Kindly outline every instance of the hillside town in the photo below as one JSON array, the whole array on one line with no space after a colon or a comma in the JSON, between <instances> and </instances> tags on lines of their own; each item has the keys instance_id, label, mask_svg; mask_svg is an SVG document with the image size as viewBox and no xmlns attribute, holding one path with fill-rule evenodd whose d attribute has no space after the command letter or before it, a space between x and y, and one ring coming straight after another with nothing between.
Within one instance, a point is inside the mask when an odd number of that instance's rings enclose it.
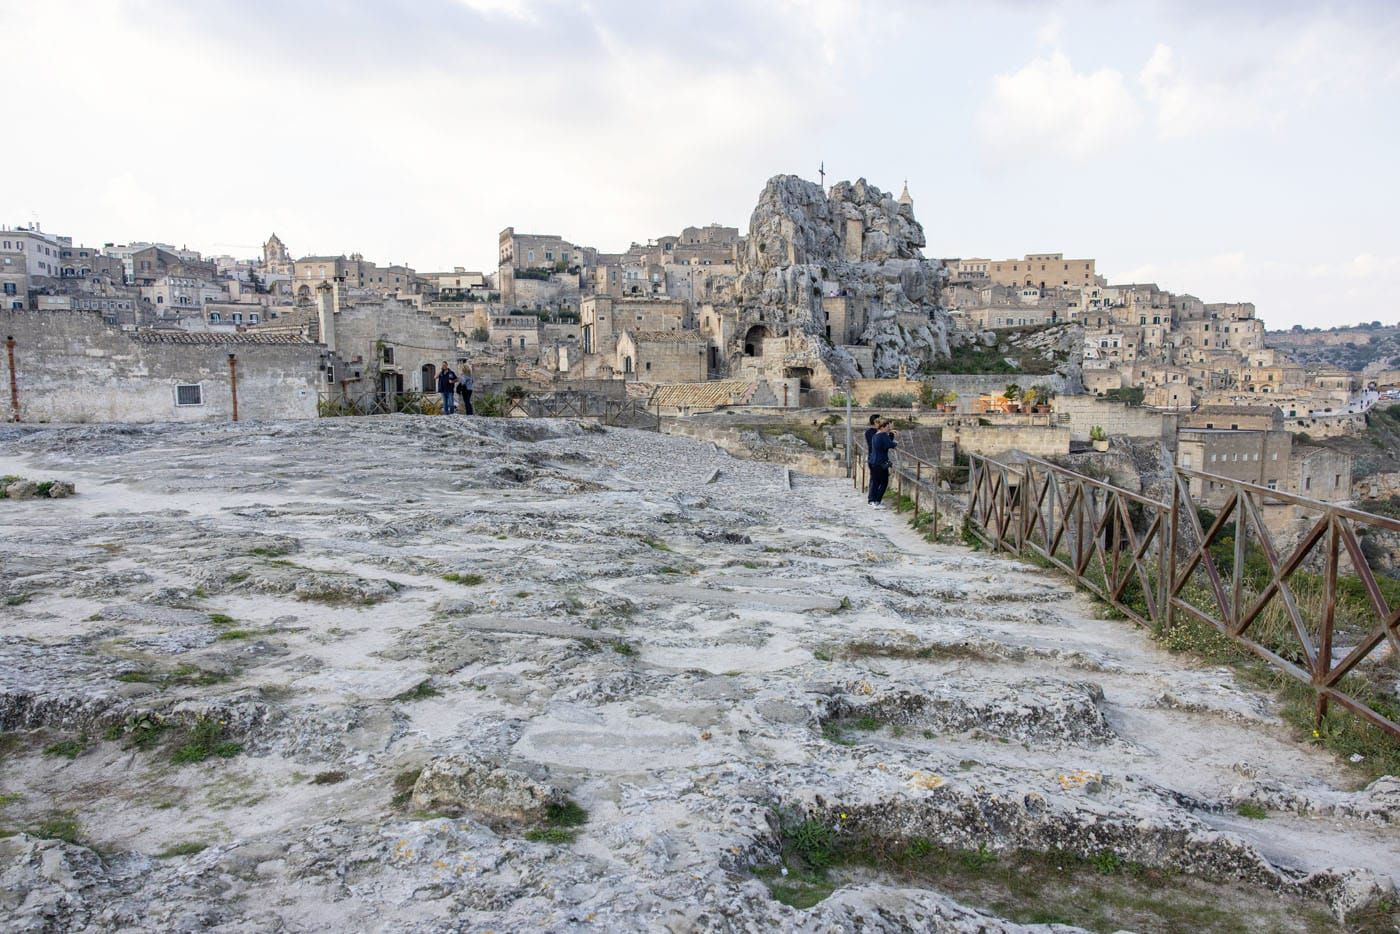
<instances>
[{"instance_id":1,"label":"hillside town","mask_svg":"<svg viewBox=\"0 0 1400 934\"><path fill-rule=\"evenodd\" d=\"M1091 258L1039 252L1005 259L924 256L926 241L907 182L897 197L861 180L824 186L792 175L769 180L746 226L690 225L613 253L552 233L499 232L496 268L428 271L352 252L299 255L271 232L257 257L214 255L160 241L83 245L34 223L0 230L0 331L8 338L9 421L86 422L295 417L402 411L438 412L441 371L471 373L486 414L538 414L559 398L589 399L654 413L671 430L732 442L723 425L706 427L708 412L741 412L790 419L844 404L898 410L932 433L937 456L947 464L970 452L1066 456L1110 439L1159 446L1164 460L1329 501L1353 499L1353 456L1324 442L1365 432L1369 410L1400 385L1397 359L1359 371L1299 359L1297 335L1271 336L1249 301L1209 301L1148 283L1117 283ZM824 444L799 462L832 469L843 440L833 431ZM82 372L87 391L73 391L72 372Z\"/></svg>"}]
</instances>

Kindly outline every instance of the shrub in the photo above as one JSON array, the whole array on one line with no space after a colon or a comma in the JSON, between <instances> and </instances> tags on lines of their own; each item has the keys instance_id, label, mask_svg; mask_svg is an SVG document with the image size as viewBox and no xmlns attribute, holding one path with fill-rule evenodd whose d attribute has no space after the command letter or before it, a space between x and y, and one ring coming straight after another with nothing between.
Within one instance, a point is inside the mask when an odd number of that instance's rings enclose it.
<instances>
[{"instance_id":1,"label":"shrub","mask_svg":"<svg viewBox=\"0 0 1400 934\"><path fill-rule=\"evenodd\" d=\"M909 408L914 404L915 398L911 393L901 393L883 392L875 395L870 401L870 406L884 408Z\"/></svg>"},{"instance_id":2,"label":"shrub","mask_svg":"<svg viewBox=\"0 0 1400 934\"><path fill-rule=\"evenodd\" d=\"M473 408L475 415L485 417L505 417L507 401L505 396L499 393L487 393L479 396L473 395Z\"/></svg>"}]
</instances>

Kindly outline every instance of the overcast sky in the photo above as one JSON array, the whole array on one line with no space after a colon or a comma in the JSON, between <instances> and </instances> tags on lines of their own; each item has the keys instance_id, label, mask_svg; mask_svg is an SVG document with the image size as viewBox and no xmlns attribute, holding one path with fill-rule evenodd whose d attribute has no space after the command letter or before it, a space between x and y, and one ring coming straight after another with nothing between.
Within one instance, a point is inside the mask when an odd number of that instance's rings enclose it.
<instances>
[{"instance_id":1,"label":"overcast sky","mask_svg":"<svg viewBox=\"0 0 1400 934\"><path fill-rule=\"evenodd\" d=\"M1254 300L1270 327L1400 319L1400 2L1200 1L923 3L912 0L686 0L658 3L490 0L0 0L9 88L0 200L4 224L41 220L45 229L93 244L149 239L251 257L274 229L295 254L355 252L425 270L493 267L500 229L553 233L609 251L708 221L743 227L767 177L782 172L813 178L824 159L830 181L860 177L896 193L906 177L933 256L1007 257L1040 250L1095 257L1109 281L1149 281L1211 301Z\"/></svg>"}]
</instances>

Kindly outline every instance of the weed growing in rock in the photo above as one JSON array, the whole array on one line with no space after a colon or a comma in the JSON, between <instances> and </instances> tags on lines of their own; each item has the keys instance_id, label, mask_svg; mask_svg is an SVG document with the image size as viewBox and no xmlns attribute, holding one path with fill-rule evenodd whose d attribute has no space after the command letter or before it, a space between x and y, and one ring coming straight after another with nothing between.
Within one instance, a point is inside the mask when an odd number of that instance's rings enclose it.
<instances>
[{"instance_id":1,"label":"weed growing in rock","mask_svg":"<svg viewBox=\"0 0 1400 934\"><path fill-rule=\"evenodd\" d=\"M849 746L854 745L853 741L845 737L840 726L835 721L828 721L823 723L821 729L823 738L830 742L838 745Z\"/></svg>"},{"instance_id":2,"label":"weed growing in rock","mask_svg":"<svg viewBox=\"0 0 1400 934\"><path fill-rule=\"evenodd\" d=\"M188 841L170 845L155 855L157 858L164 859L198 854L207 848L207 844L195 841Z\"/></svg>"},{"instance_id":3,"label":"weed growing in rock","mask_svg":"<svg viewBox=\"0 0 1400 934\"><path fill-rule=\"evenodd\" d=\"M206 718L198 719L184 738L185 742L178 746L172 754L171 759L175 764L188 764L202 762L211 757L231 758L239 754L243 748L240 744L225 739L223 725L218 721Z\"/></svg>"},{"instance_id":4,"label":"weed growing in rock","mask_svg":"<svg viewBox=\"0 0 1400 934\"><path fill-rule=\"evenodd\" d=\"M393 699L399 702L410 702L438 696L442 693L429 680L425 680L414 687L397 695Z\"/></svg>"},{"instance_id":5,"label":"weed growing in rock","mask_svg":"<svg viewBox=\"0 0 1400 934\"><path fill-rule=\"evenodd\" d=\"M393 782L393 794L390 802L392 807L401 809L407 805L411 799L414 787L422 771L421 767L414 769L402 771L395 776Z\"/></svg>"},{"instance_id":6,"label":"weed growing in rock","mask_svg":"<svg viewBox=\"0 0 1400 934\"><path fill-rule=\"evenodd\" d=\"M28 593L23 593L12 595L5 598L3 605L11 607L19 606L27 602L31 599L32 595Z\"/></svg>"},{"instance_id":7,"label":"weed growing in rock","mask_svg":"<svg viewBox=\"0 0 1400 934\"><path fill-rule=\"evenodd\" d=\"M123 724L110 726L104 738L115 741L124 737L128 739L128 748L148 750L158 745L168 728L167 724L150 714L136 714L129 717Z\"/></svg>"},{"instance_id":8,"label":"weed growing in rock","mask_svg":"<svg viewBox=\"0 0 1400 934\"><path fill-rule=\"evenodd\" d=\"M667 543L659 539L649 536L644 536L639 540L644 544L656 550L670 552L674 550Z\"/></svg>"},{"instance_id":9,"label":"weed growing in rock","mask_svg":"<svg viewBox=\"0 0 1400 934\"><path fill-rule=\"evenodd\" d=\"M252 548L248 551L248 555L267 558L276 558L291 553L291 548L278 545L270 546L257 546Z\"/></svg>"},{"instance_id":10,"label":"weed growing in rock","mask_svg":"<svg viewBox=\"0 0 1400 934\"><path fill-rule=\"evenodd\" d=\"M1123 869L1125 863L1119 856L1111 851L1102 851L1089 858L1088 863L1099 872L1106 875L1115 873Z\"/></svg>"},{"instance_id":11,"label":"weed growing in rock","mask_svg":"<svg viewBox=\"0 0 1400 934\"><path fill-rule=\"evenodd\" d=\"M346 772L338 770L317 773L310 781L311 784L320 785L326 785L337 784L347 780L348 776Z\"/></svg>"},{"instance_id":12,"label":"weed growing in rock","mask_svg":"<svg viewBox=\"0 0 1400 934\"><path fill-rule=\"evenodd\" d=\"M525 839L534 842L557 844L571 843L575 839L576 831L559 828L548 827L531 829L525 833Z\"/></svg>"},{"instance_id":13,"label":"weed growing in rock","mask_svg":"<svg viewBox=\"0 0 1400 934\"><path fill-rule=\"evenodd\" d=\"M126 683L150 683L156 681L156 676L149 672L140 670L123 671L116 676L115 680Z\"/></svg>"},{"instance_id":14,"label":"weed growing in rock","mask_svg":"<svg viewBox=\"0 0 1400 934\"><path fill-rule=\"evenodd\" d=\"M1250 819L1265 819L1269 816L1267 810L1255 802L1246 801L1238 804L1236 808L1236 813L1240 816Z\"/></svg>"},{"instance_id":15,"label":"weed growing in rock","mask_svg":"<svg viewBox=\"0 0 1400 934\"><path fill-rule=\"evenodd\" d=\"M450 572L442 575L442 579L449 582L460 584L466 586L477 586L483 584L485 579L482 575L474 573L466 573Z\"/></svg>"},{"instance_id":16,"label":"weed growing in rock","mask_svg":"<svg viewBox=\"0 0 1400 934\"><path fill-rule=\"evenodd\" d=\"M562 844L573 842L577 834L577 828L582 826L588 821L588 812L570 798L549 804L546 808L544 826L531 829L525 833L525 839L535 842Z\"/></svg>"},{"instance_id":17,"label":"weed growing in rock","mask_svg":"<svg viewBox=\"0 0 1400 934\"><path fill-rule=\"evenodd\" d=\"M229 575L226 579L229 583L241 583L249 579L251 573L243 571L239 571Z\"/></svg>"},{"instance_id":18,"label":"weed growing in rock","mask_svg":"<svg viewBox=\"0 0 1400 934\"><path fill-rule=\"evenodd\" d=\"M832 660L832 655L828 648L820 647L812 651L814 659L821 661L828 662Z\"/></svg>"},{"instance_id":19,"label":"weed growing in rock","mask_svg":"<svg viewBox=\"0 0 1400 934\"><path fill-rule=\"evenodd\" d=\"M208 617L210 624L216 626L221 627L232 626L237 622L235 618L229 615L221 613L210 613Z\"/></svg>"},{"instance_id":20,"label":"weed growing in rock","mask_svg":"<svg viewBox=\"0 0 1400 934\"><path fill-rule=\"evenodd\" d=\"M618 654L629 657L637 655L637 650L630 644L621 640L613 640L608 643L612 650Z\"/></svg>"},{"instance_id":21,"label":"weed growing in rock","mask_svg":"<svg viewBox=\"0 0 1400 934\"><path fill-rule=\"evenodd\" d=\"M88 748L88 739L85 735L78 738L62 740L48 745L42 750L44 755L64 758L74 760Z\"/></svg>"},{"instance_id":22,"label":"weed growing in rock","mask_svg":"<svg viewBox=\"0 0 1400 934\"><path fill-rule=\"evenodd\" d=\"M514 594L514 598L520 599L524 599L529 598L532 594L528 591L519 591Z\"/></svg>"},{"instance_id":23,"label":"weed growing in rock","mask_svg":"<svg viewBox=\"0 0 1400 934\"><path fill-rule=\"evenodd\" d=\"M865 715L860 717L847 721L847 725L854 729L864 731L877 731L883 726L882 722L874 716Z\"/></svg>"},{"instance_id":24,"label":"weed growing in rock","mask_svg":"<svg viewBox=\"0 0 1400 934\"><path fill-rule=\"evenodd\" d=\"M81 833L81 829L78 819L69 811L52 811L38 824L28 831L31 835L46 839L55 839L74 844L78 842Z\"/></svg>"},{"instance_id":25,"label":"weed growing in rock","mask_svg":"<svg viewBox=\"0 0 1400 934\"><path fill-rule=\"evenodd\" d=\"M240 629L231 629L220 633L216 638L216 641L234 641L248 639L253 637L258 634L254 630Z\"/></svg>"}]
</instances>

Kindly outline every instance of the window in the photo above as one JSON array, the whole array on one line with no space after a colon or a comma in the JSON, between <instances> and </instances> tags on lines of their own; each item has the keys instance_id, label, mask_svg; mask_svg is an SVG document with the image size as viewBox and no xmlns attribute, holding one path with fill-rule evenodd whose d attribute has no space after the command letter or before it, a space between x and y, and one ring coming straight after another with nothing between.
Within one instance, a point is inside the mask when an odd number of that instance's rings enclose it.
<instances>
[{"instance_id":1,"label":"window","mask_svg":"<svg viewBox=\"0 0 1400 934\"><path fill-rule=\"evenodd\" d=\"M1334 489L1340 488L1340 480L1341 478L1339 473L1334 476Z\"/></svg>"},{"instance_id":2,"label":"window","mask_svg":"<svg viewBox=\"0 0 1400 934\"><path fill-rule=\"evenodd\" d=\"M1271 490L1277 490L1277 480L1268 480L1267 483L1267 488Z\"/></svg>"},{"instance_id":3,"label":"window","mask_svg":"<svg viewBox=\"0 0 1400 934\"><path fill-rule=\"evenodd\" d=\"M215 312L210 314L209 319L211 323L217 323L221 321L221 317L220 313Z\"/></svg>"},{"instance_id":4,"label":"window","mask_svg":"<svg viewBox=\"0 0 1400 934\"><path fill-rule=\"evenodd\" d=\"M390 346L384 346L381 353L383 363L392 365L394 362L394 348Z\"/></svg>"},{"instance_id":5,"label":"window","mask_svg":"<svg viewBox=\"0 0 1400 934\"><path fill-rule=\"evenodd\" d=\"M202 391L202 384L180 384L176 387L176 406L203 406Z\"/></svg>"},{"instance_id":6,"label":"window","mask_svg":"<svg viewBox=\"0 0 1400 934\"><path fill-rule=\"evenodd\" d=\"M327 366L326 371L326 383L335 383L335 370L334 366Z\"/></svg>"},{"instance_id":7,"label":"window","mask_svg":"<svg viewBox=\"0 0 1400 934\"><path fill-rule=\"evenodd\" d=\"M1311 477L1306 477L1304 483L1304 490L1311 490Z\"/></svg>"},{"instance_id":8,"label":"window","mask_svg":"<svg viewBox=\"0 0 1400 934\"><path fill-rule=\"evenodd\" d=\"M15 283L11 282L7 282L3 284L3 293L7 295L13 295L17 294L17 287Z\"/></svg>"}]
</instances>

